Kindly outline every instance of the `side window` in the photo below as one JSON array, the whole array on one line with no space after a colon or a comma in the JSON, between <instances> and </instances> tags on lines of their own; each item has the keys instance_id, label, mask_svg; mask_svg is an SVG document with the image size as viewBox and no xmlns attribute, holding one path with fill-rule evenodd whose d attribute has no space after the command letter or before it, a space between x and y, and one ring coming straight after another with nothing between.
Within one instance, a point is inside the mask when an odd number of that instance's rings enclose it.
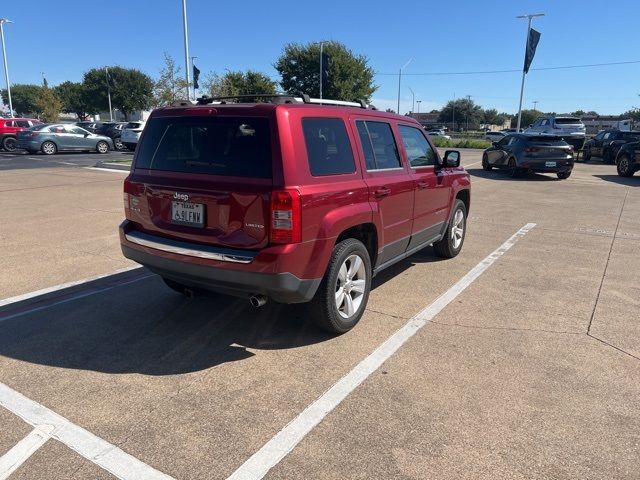
<instances>
[{"instance_id":1,"label":"side window","mask_svg":"<svg viewBox=\"0 0 640 480\"><path fill-rule=\"evenodd\" d=\"M369 141L369 149L370 147L369 157L373 156L373 162L367 158L366 138L362 140L363 147L368 170L381 169L402 168L397 148L390 125L386 122L370 121L357 121L359 133L364 128L367 134ZM361 140L363 136L361 133Z\"/></svg>"},{"instance_id":2,"label":"side window","mask_svg":"<svg viewBox=\"0 0 640 480\"><path fill-rule=\"evenodd\" d=\"M27 128L30 126L28 121L20 120L21 121L16 121L18 127Z\"/></svg>"},{"instance_id":3,"label":"side window","mask_svg":"<svg viewBox=\"0 0 640 480\"><path fill-rule=\"evenodd\" d=\"M611 135L611 132L608 132L604 135L603 140L607 140Z\"/></svg>"},{"instance_id":4,"label":"side window","mask_svg":"<svg viewBox=\"0 0 640 480\"><path fill-rule=\"evenodd\" d=\"M372 170L376 169L375 157L374 154L373 149L367 128L364 121L357 121L356 123L359 136L365 157L365 161L367 170Z\"/></svg>"},{"instance_id":5,"label":"side window","mask_svg":"<svg viewBox=\"0 0 640 480\"><path fill-rule=\"evenodd\" d=\"M545 126L549 124L547 123L549 123L547 119L545 119L541 121L540 126Z\"/></svg>"},{"instance_id":6,"label":"side window","mask_svg":"<svg viewBox=\"0 0 640 480\"><path fill-rule=\"evenodd\" d=\"M436 161L435 153L426 139L420 130L416 128L403 125L399 125L399 128L403 143L411 166L415 167L424 166L435 165Z\"/></svg>"},{"instance_id":7,"label":"side window","mask_svg":"<svg viewBox=\"0 0 640 480\"><path fill-rule=\"evenodd\" d=\"M508 141L507 145L509 146L513 145L518 142L518 137L514 136L511 136Z\"/></svg>"},{"instance_id":8,"label":"side window","mask_svg":"<svg viewBox=\"0 0 640 480\"><path fill-rule=\"evenodd\" d=\"M498 142L498 146L501 147L507 146L512 138L515 138L511 136L505 136Z\"/></svg>"},{"instance_id":9,"label":"side window","mask_svg":"<svg viewBox=\"0 0 640 480\"><path fill-rule=\"evenodd\" d=\"M5 126L8 127L15 127L16 125L15 126L15 121L7 121L6 123L5 121Z\"/></svg>"},{"instance_id":10,"label":"side window","mask_svg":"<svg viewBox=\"0 0 640 480\"><path fill-rule=\"evenodd\" d=\"M604 132L601 132L596 135L595 140L602 140L604 136Z\"/></svg>"},{"instance_id":11,"label":"side window","mask_svg":"<svg viewBox=\"0 0 640 480\"><path fill-rule=\"evenodd\" d=\"M313 176L333 175L351 173L355 172L355 164L351 146L344 123L341 119L323 118L304 118L302 122L310 170Z\"/></svg>"}]
</instances>

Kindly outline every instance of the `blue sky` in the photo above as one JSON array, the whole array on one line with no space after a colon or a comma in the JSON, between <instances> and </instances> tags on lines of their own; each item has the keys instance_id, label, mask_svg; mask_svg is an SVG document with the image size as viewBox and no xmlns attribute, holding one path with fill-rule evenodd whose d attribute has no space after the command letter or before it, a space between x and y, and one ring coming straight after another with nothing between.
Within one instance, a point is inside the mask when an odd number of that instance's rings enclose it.
<instances>
[{"instance_id":1,"label":"blue sky","mask_svg":"<svg viewBox=\"0 0 640 480\"><path fill-rule=\"evenodd\" d=\"M526 32L526 20L515 19L518 14L544 12L547 16L534 20L534 28L543 33L532 68L640 60L637 32L640 9L639 0L620 0L608 3L581 0L387 1L368 0L305 2L287 0L230 2L188 0L190 50L202 72L251 68L278 77L272 65L286 42L306 42L330 39L342 42L355 52L366 55L376 72L392 73L413 57L403 76L401 113L411 108L410 86L421 101L421 111L440 107L451 98L469 95L482 106L509 112L517 112L520 81L520 73L426 76L414 75L421 73L521 69ZM40 83L43 70L52 85L68 80L80 80L84 71L91 67L116 64L140 69L155 77L162 66L164 50L183 63L181 0L112 0L108 1L68 0L58 2L21 0L3 2L0 15L16 22L5 27L11 83ZM565 70L531 71L527 78L524 107L531 108L535 99L542 111L595 110L602 114L618 113L640 105L640 63L627 65ZM379 88L373 97L378 108L396 107L397 75L378 75L375 80Z\"/></svg>"}]
</instances>

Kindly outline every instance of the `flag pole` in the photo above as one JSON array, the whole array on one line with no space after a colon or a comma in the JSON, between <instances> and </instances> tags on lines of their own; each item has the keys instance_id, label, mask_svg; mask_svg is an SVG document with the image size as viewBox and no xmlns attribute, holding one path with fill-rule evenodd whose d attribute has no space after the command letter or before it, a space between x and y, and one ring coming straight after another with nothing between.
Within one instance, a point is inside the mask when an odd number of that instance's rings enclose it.
<instances>
[{"instance_id":1,"label":"flag pole","mask_svg":"<svg viewBox=\"0 0 640 480\"><path fill-rule=\"evenodd\" d=\"M523 65L523 69L520 94L518 116L516 133L520 133L521 121L522 107L525 79L526 73ZM533 14L518 16L516 18L528 18L528 25L526 41L525 46L525 59L526 59L528 44L529 46L529 38L530 36L532 19L539 16L543 16L546 14L543 13L539 14Z\"/></svg>"}]
</instances>

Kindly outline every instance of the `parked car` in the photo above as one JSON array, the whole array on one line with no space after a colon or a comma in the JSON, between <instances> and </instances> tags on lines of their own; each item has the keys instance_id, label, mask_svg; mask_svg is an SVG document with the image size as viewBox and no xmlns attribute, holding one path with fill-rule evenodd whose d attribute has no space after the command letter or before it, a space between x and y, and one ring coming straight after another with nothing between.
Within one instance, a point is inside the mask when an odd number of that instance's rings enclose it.
<instances>
[{"instance_id":1,"label":"parked car","mask_svg":"<svg viewBox=\"0 0 640 480\"><path fill-rule=\"evenodd\" d=\"M616 157L615 163L616 161L618 175L624 177L629 177L633 176L635 172L640 170L640 142L633 142L631 143L626 143L621 146Z\"/></svg>"},{"instance_id":2,"label":"parked car","mask_svg":"<svg viewBox=\"0 0 640 480\"><path fill-rule=\"evenodd\" d=\"M141 121L134 122L130 122L126 124L122 131L121 140L122 144L129 150L134 151L138 142L145 125L145 122Z\"/></svg>"},{"instance_id":3,"label":"parked car","mask_svg":"<svg viewBox=\"0 0 640 480\"><path fill-rule=\"evenodd\" d=\"M499 130L502 132L506 134L511 133L521 133L524 132L525 129L520 127L519 132L517 128L508 128L506 129Z\"/></svg>"},{"instance_id":4,"label":"parked car","mask_svg":"<svg viewBox=\"0 0 640 480\"><path fill-rule=\"evenodd\" d=\"M585 142L585 135L586 129L584 124L579 118L573 117L565 117L550 115L546 115L538 118L529 128L525 130L525 133L538 134L542 133L560 136L568 143L573 146L576 151L582 149Z\"/></svg>"},{"instance_id":5,"label":"parked car","mask_svg":"<svg viewBox=\"0 0 640 480\"><path fill-rule=\"evenodd\" d=\"M608 129L600 132L593 138L585 142L583 149L583 161L588 161L592 156L601 157L604 163L613 163L617 156L620 147L626 143L640 141L640 132L628 131L620 131L616 129Z\"/></svg>"},{"instance_id":6,"label":"parked car","mask_svg":"<svg viewBox=\"0 0 640 480\"><path fill-rule=\"evenodd\" d=\"M76 122L75 124L80 127L85 129L92 133L97 133L102 124L102 123L98 122L88 121L82 121L80 122Z\"/></svg>"},{"instance_id":7,"label":"parked car","mask_svg":"<svg viewBox=\"0 0 640 480\"><path fill-rule=\"evenodd\" d=\"M510 134L494 144L483 153L482 166L484 170L489 171L494 168L506 169L511 177L516 177L525 172L556 173L559 179L567 179L571 174L574 165L573 148L562 137L549 135L514 134Z\"/></svg>"},{"instance_id":8,"label":"parked car","mask_svg":"<svg viewBox=\"0 0 640 480\"><path fill-rule=\"evenodd\" d=\"M38 120L29 118L0 118L0 144L5 151L12 152L16 150L17 146L17 133L43 123Z\"/></svg>"},{"instance_id":9,"label":"parked car","mask_svg":"<svg viewBox=\"0 0 640 480\"><path fill-rule=\"evenodd\" d=\"M485 133L484 138L492 142L497 142L501 140L501 139L505 137L506 133L502 132L494 131L489 131Z\"/></svg>"},{"instance_id":10,"label":"parked car","mask_svg":"<svg viewBox=\"0 0 640 480\"><path fill-rule=\"evenodd\" d=\"M17 133L17 147L26 150L30 153L35 153L39 151L47 155L51 155L63 151L96 151L103 154L114 148L113 141L108 137L100 135L94 134L76 125L70 124L42 124Z\"/></svg>"},{"instance_id":11,"label":"parked car","mask_svg":"<svg viewBox=\"0 0 640 480\"><path fill-rule=\"evenodd\" d=\"M443 138L448 140L451 139L451 136L446 134L444 130L437 129L437 130L432 129L432 130L427 131L427 135L433 137L438 137Z\"/></svg>"},{"instance_id":12,"label":"parked car","mask_svg":"<svg viewBox=\"0 0 640 480\"><path fill-rule=\"evenodd\" d=\"M210 99L201 99L198 106L189 105L160 108L151 114L137 148L129 176L124 180L125 221L119 226L123 255L159 274L170 288L191 295L199 288L244 297L257 307L269 299L284 303L313 302L309 313L323 329L338 333L349 331L364 313L373 275L433 243L436 254L447 258L456 257L463 245L470 199L470 176L460 165L460 152L449 150L442 159L419 123L412 118L360 107L361 103L342 102L278 96L275 103L209 105Z\"/></svg>"},{"instance_id":13,"label":"parked car","mask_svg":"<svg viewBox=\"0 0 640 480\"><path fill-rule=\"evenodd\" d=\"M114 144L116 150L122 150L126 147L122 143L121 138L122 130L127 123L128 122L105 122L100 125L96 132L98 135L102 135L111 138Z\"/></svg>"}]
</instances>

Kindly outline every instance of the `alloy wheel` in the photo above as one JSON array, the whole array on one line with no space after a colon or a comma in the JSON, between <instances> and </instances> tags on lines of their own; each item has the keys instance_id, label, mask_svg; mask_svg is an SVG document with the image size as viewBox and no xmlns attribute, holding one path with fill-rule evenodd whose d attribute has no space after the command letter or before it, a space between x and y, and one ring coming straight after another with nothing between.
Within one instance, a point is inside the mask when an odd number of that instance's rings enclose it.
<instances>
[{"instance_id":1,"label":"alloy wheel","mask_svg":"<svg viewBox=\"0 0 640 480\"><path fill-rule=\"evenodd\" d=\"M364 262L359 255L353 254L346 258L339 270L336 283L335 294L335 301L336 307L340 316L346 319L350 318L357 312L361 305L366 287L366 270Z\"/></svg>"},{"instance_id":2,"label":"alloy wheel","mask_svg":"<svg viewBox=\"0 0 640 480\"><path fill-rule=\"evenodd\" d=\"M458 249L463 240L464 236L464 230L465 226L464 221L464 213L460 210L456 210L453 221L451 241L454 249Z\"/></svg>"}]
</instances>

